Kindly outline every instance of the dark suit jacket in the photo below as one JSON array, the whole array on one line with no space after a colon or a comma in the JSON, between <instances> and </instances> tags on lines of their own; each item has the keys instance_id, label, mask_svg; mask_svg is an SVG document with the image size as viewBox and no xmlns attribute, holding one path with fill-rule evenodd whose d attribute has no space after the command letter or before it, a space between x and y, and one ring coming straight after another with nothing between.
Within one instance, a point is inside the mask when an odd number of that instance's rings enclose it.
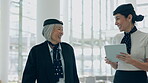
<instances>
[{"instance_id":1,"label":"dark suit jacket","mask_svg":"<svg viewBox=\"0 0 148 83\"><path fill-rule=\"evenodd\" d=\"M30 52L28 58L23 74L22 83L35 83L35 80L37 80L37 83L55 83L54 70L53 66L52 61L49 50L47 43L47 41L46 41L42 43L33 47ZM65 83L79 83L79 81L76 68L75 58L73 49L69 44L65 43L61 43L62 53L64 61L65 77Z\"/></svg>"}]
</instances>

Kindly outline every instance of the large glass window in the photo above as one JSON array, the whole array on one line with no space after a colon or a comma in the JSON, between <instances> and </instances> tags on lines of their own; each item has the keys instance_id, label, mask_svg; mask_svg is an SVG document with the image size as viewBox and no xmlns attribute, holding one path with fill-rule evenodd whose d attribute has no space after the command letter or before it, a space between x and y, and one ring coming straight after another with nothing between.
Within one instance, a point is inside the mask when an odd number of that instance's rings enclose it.
<instances>
[{"instance_id":1,"label":"large glass window","mask_svg":"<svg viewBox=\"0 0 148 83\"><path fill-rule=\"evenodd\" d=\"M104 61L105 54L104 49L104 45L113 43L112 42L112 38L119 32L117 27L114 24L114 19L112 15L113 10L120 4L125 3L125 0L72 0L67 0L68 2L68 10L65 10L61 8L63 12L68 12L68 29L71 34L68 36L70 44L73 45L75 52L77 67L79 77L82 78L88 76L95 76L97 80L103 80L103 79L111 81L114 74L114 69L111 68L109 64L108 66ZM23 69L25 65L27 57L28 57L28 52L33 45L35 45L36 41L36 0L9 0L11 1L10 6L10 36L9 34L10 39L9 66L9 75L8 77L9 83L19 83L21 80ZM142 30L146 32L148 32L148 1L146 0L135 0L137 4L136 3L136 8L137 14L143 14L145 17L143 22L137 23L137 26ZM62 3L65 1L63 0L59 1ZM62 12L61 17L61 18L64 16ZM109 83L111 82L106 82Z\"/></svg>"},{"instance_id":2,"label":"large glass window","mask_svg":"<svg viewBox=\"0 0 148 83\"><path fill-rule=\"evenodd\" d=\"M144 0L140 1L142 0L137 0L136 4L137 2L137 7L136 5L137 9L137 14L141 14L144 15L144 21L141 22L136 24L140 25L139 26L139 29L140 27L143 31L148 32L148 28L147 30L148 24L148 12L147 14L148 10L148 1L146 0Z\"/></svg>"},{"instance_id":3,"label":"large glass window","mask_svg":"<svg viewBox=\"0 0 148 83\"><path fill-rule=\"evenodd\" d=\"M106 44L108 44L112 42L110 41L114 35L114 33L113 32L117 30L116 26L115 28L113 22L114 20L112 14L113 7L111 7L117 4L115 3L122 3L120 2L111 2L108 0L71 0L71 4L72 3L70 7L71 8L70 10L72 14L71 14L72 16L68 19L71 19L72 31L71 39L71 41L70 41L74 46L75 49L79 49L80 50L76 50L76 54L78 65L78 72L80 76L90 76L99 75L104 76L109 75L113 75L108 69L110 70L111 68L104 63L104 59L105 55L103 46ZM109 36L108 33L110 30L115 30L111 32L110 32ZM77 53L80 53L78 56ZM106 73L106 71L108 72L110 73Z\"/></svg>"},{"instance_id":4,"label":"large glass window","mask_svg":"<svg viewBox=\"0 0 148 83\"><path fill-rule=\"evenodd\" d=\"M9 34L10 41L10 45L9 62L9 72L8 79L10 83L12 82L15 83L20 83L22 77L22 73L26 62L26 60L28 56L28 52L33 45L35 45L36 41L36 0L11 0L10 7L10 36Z\"/></svg>"},{"instance_id":5,"label":"large glass window","mask_svg":"<svg viewBox=\"0 0 148 83\"><path fill-rule=\"evenodd\" d=\"M115 25L114 22L114 18L112 14L113 10L119 5L127 2L124 1L126 0L116 0L112 1L108 0L70 0L69 3L69 11L68 9L69 15L69 25L71 29L70 33L73 34L68 38L72 38L70 40L70 42L74 47L76 55L77 66L79 76L83 78L84 77L89 76L93 76L98 77L97 80L102 77L105 77L101 79L108 78L105 80L107 80L113 77L115 70L110 67L110 65L106 64L104 60L105 58L105 56L104 45L109 44L113 43L112 42L113 37L117 34L120 33L118 29ZM148 28L147 30L145 30L148 26L148 18L147 14L148 10L148 1L146 0L135 0L136 6L136 10L137 14L139 13L145 16L144 21L137 23L137 26L140 27L139 29L143 30L147 32L148 32ZM109 83L111 82L106 82Z\"/></svg>"}]
</instances>

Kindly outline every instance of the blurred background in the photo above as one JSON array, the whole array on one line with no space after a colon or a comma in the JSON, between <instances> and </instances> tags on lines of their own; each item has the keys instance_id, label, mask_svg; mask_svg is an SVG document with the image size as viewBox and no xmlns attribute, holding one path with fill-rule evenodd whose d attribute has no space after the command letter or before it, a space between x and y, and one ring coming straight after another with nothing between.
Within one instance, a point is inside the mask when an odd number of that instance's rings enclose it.
<instances>
[{"instance_id":1,"label":"blurred background","mask_svg":"<svg viewBox=\"0 0 148 83\"><path fill-rule=\"evenodd\" d=\"M141 14L145 16L144 20L142 22L136 23L137 27L144 32L148 32L148 0L0 0L0 58L0 79L2 83L21 83L22 75L27 58L31 47L44 41L45 40L42 36L41 32L43 28L42 26L43 22L46 18L56 18L62 20L64 23L64 35L62 41L70 43L74 48L77 66L78 73L81 83L111 83L114 75L115 70L110 67L110 65L106 64L104 60L105 55L104 46L108 44L112 44L112 39L116 34L120 33L114 22L114 18L112 14L114 9L119 5L125 3L132 3L138 15Z\"/></svg>"}]
</instances>

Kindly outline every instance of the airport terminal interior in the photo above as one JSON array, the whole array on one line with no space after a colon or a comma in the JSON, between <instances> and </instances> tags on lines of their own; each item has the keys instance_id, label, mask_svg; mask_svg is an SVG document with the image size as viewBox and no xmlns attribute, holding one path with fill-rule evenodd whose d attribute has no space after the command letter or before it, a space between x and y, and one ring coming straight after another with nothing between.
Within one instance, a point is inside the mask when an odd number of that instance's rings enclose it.
<instances>
[{"instance_id":1,"label":"airport terminal interior","mask_svg":"<svg viewBox=\"0 0 148 83\"><path fill-rule=\"evenodd\" d=\"M106 55L105 53L104 46L108 45L113 43L113 39L116 34L121 33L118 28L115 24L115 20L113 16L113 10L119 5L125 3L132 3L134 7L137 14L141 14L145 16L143 22L137 22L136 25L140 31L148 32L148 0L0 0L0 20L1 18L0 25L0 83L21 83L22 75L28 56L31 47L44 41L46 41L42 35L42 31L43 27L42 25L44 20L48 18L55 18L63 21L64 25L63 24L64 34L61 41L66 42L72 45L74 49L76 61L78 75L81 83L112 83L114 76L115 70L109 66L111 65L106 64L104 60Z\"/></svg>"}]
</instances>

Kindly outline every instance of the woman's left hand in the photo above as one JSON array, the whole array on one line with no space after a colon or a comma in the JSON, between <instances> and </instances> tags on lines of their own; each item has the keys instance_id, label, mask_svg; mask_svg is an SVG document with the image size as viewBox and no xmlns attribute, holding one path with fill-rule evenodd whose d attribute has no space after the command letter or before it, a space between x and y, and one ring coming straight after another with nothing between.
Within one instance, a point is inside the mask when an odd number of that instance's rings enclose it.
<instances>
[{"instance_id":1,"label":"woman's left hand","mask_svg":"<svg viewBox=\"0 0 148 83\"><path fill-rule=\"evenodd\" d=\"M133 60L130 54L124 53L119 53L121 54L116 56L118 59L123 61L129 64L131 64Z\"/></svg>"}]
</instances>

